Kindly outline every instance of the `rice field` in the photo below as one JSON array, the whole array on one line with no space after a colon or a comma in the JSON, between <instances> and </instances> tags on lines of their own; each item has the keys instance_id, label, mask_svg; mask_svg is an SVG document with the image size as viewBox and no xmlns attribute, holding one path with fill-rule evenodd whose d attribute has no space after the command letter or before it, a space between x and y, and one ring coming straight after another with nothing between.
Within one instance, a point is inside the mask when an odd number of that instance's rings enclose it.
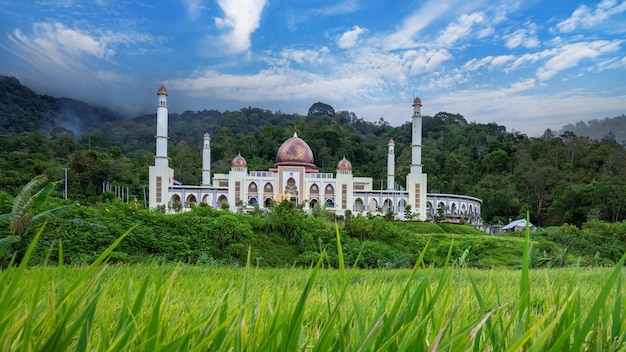
<instances>
[{"instance_id":1,"label":"rice field","mask_svg":"<svg viewBox=\"0 0 626 352\"><path fill-rule=\"evenodd\" d=\"M306 269L263 269L253 267L210 267L162 264L125 265L113 266L103 263L113 246L92 265L80 267L29 267L22 265L0 272L0 350L7 351L373 351L601 351L626 350L622 261L614 268L582 268L530 270L526 264L522 270L480 270L449 267L437 269L418 266L413 270L360 270L348 268L324 269L323 255L315 268Z\"/></svg>"}]
</instances>

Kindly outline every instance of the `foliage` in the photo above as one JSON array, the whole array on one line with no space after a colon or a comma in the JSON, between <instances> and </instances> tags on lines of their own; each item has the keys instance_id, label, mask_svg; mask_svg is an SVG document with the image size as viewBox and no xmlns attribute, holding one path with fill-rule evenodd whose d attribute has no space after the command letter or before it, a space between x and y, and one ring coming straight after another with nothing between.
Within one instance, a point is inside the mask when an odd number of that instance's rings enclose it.
<instances>
[{"instance_id":1,"label":"foliage","mask_svg":"<svg viewBox=\"0 0 626 352\"><path fill-rule=\"evenodd\" d=\"M487 224L513 218L521 218L529 209L532 222L540 227L560 225L566 222L578 226L593 218L613 223L626 220L626 154L620 134L623 117L589 121L594 130L614 131L588 137L581 123L559 132L547 131L540 137L529 137L494 123L484 124L469 122L459 113L438 112L432 116L423 116L422 165L429 178L428 191L432 193L466 194L483 199L482 216ZM40 96L23 86L14 78L4 78L0 83L0 102L5 104L0 115L0 125L12 126L3 130L3 147L0 151L0 179L2 190L16 196L21 186L37 175L44 174L51 179L63 179L63 168L68 167L68 197L83 204L94 204L101 200L104 183L129 189L131 198L143 199L148 176L148 166L153 164L155 120L150 114L122 120L114 113L72 100ZM411 162L411 127L409 115L403 125L393 127L383 119L371 123L348 111L336 111L329 105L320 102L312 105L311 115L303 116L248 107L235 111L204 110L170 114L168 152L177 177L185 184L200 183L202 135L206 131L212 135L212 171L227 172L233 157L240 151L248 160L250 169L265 170L273 165L278 146L296 131L314 151L316 164L321 172L334 172L337 162L344 156L351 161L355 176L372 176L375 183L386 179L386 143L392 137L396 143L396 182L403 185ZM439 209L437 221L447 221L446 209Z\"/></svg>"},{"instance_id":2,"label":"foliage","mask_svg":"<svg viewBox=\"0 0 626 352\"><path fill-rule=\"evenodd\" d=\"M11 212L0 215L0 223L8 220L8 232L0 237L0 252L5 258L7 254L17 251L21 255L23 251L29 243L34 232L48 220L56 219L66 210L67 206L62 206L50 209L45 209L46 202L56 186L58 182L48 182L46 175L41 175L34 178L27 184L22 189L12 202Z\"/></svg>"},{"instance_id":3,"label":"foliage","mask_svg":"<svg viewBox=\"0 0 626 352\"><path fill-rule=\"evenodd\" d=\"M108 246L90 266L41 266L26 270L41 231L27 250L22 265L0 272L0 309L3 313L0 348L4 350L123 350L127 351L196 350L264 350L291 351L308 349L318 351L337 350L483 351L517 350L540 351L581 350L585 351L622 350L626 347L626 314L623 309L622 271L626 255L611 269L572 269L536 271L530 269L530 234L523 241L522 271L502 270L483 271L464 268L466 250L461 255L461 260L446 264L443 269L421 268L423 253L411 270L375 270L366 272L346 269L343 260L341 235L336 231L338 270L322 270L325 254L321 254L310 269L259 270L248 263L244 268L158 264L154 262L136 265L102 265L111 259L132 228ZM386 250L373 243L363 245L364 259L387 269L407 263L402 256L396 258L384 257ZM62 257L64 246L58 246L58 257ZM456 262L461 268L450 266Z\"/></svg>"}]
</instances>

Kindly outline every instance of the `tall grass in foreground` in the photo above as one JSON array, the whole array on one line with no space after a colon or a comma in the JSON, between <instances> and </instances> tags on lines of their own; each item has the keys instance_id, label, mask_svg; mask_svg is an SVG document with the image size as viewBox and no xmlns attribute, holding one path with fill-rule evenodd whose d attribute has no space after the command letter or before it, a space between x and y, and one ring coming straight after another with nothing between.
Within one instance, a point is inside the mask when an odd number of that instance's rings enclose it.
<instances>
[{"instance_id":1,"label":"tall grass in foreground","mask_svg":"<svg viewBox=\"0 0 626 352\"><path fill-rule=\"evenodd\" d=\"M612 269L561 269L530 271L528 263L528 234L522 271L493 270L482 271L449 267L438 269L416 266L415 270L367 271L344 268L339 240L339 270L322 270L323 256L314 268L303 270L258 269L249 265L245 268L227 268L160 265L109 266L101 264L114 248L115 243L92 265L85 267L26 267L34 246L29 247L21 266L5 270L0 277L0 349L4 351L118 351L122 350L163 351L229 350L240 351L426 351L520 351L626 350L624 300L621 284L624 258Z\"/></svg>"}]
</instances>

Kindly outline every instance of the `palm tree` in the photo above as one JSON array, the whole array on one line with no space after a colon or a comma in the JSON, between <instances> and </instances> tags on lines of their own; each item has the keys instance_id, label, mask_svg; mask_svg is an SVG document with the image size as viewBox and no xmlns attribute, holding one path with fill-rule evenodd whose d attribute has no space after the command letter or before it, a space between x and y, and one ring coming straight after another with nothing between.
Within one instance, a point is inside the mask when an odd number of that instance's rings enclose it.
<instances>
[{"instance_id":1,"label":"palm tree","mask_svg":"<svg viewBox=\"0 0 626 352\"><path fill-rule=\"evenodd\" d=\"M34 178L27 184L26 184L15 198L13 202L11 213L4 214L0 215L0 223L9 221L8 233L0 234L0 254L6 254L18 241L27 246L27 240L33 229L43 225L46 221L57 218L68 206L59 207L47 210L43 210L48 198L56 186L61 181L49 182L45 175L41 175Z\"/></svg>"}]
</instances>

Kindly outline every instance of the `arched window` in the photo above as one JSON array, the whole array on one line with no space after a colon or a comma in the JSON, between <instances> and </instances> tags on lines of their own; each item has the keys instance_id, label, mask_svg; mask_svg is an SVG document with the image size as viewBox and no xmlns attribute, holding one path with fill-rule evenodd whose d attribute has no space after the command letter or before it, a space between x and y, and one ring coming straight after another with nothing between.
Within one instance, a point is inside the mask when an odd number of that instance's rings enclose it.
<instances>
[{"instance_id":1,"label":"arched window","mask_svg":"<svg viewBox=\"0 0 626 352\"><path fill-rule=\"evenodd\" d=\"M249 184L248 189L248 193L252 194L256 194L257 192L257 184L254 182L253 182Z\"/></svg>"},{"instance_id":2,"label":"arched window","mask_svg":"<svg viewBox=\"0 0 626 352\"><path fill-rule=\"evenodd\" d=\"M325 195L328 196L334 196L334 187L330 184L325 187Z\"/></svg>"}]
</instances>

